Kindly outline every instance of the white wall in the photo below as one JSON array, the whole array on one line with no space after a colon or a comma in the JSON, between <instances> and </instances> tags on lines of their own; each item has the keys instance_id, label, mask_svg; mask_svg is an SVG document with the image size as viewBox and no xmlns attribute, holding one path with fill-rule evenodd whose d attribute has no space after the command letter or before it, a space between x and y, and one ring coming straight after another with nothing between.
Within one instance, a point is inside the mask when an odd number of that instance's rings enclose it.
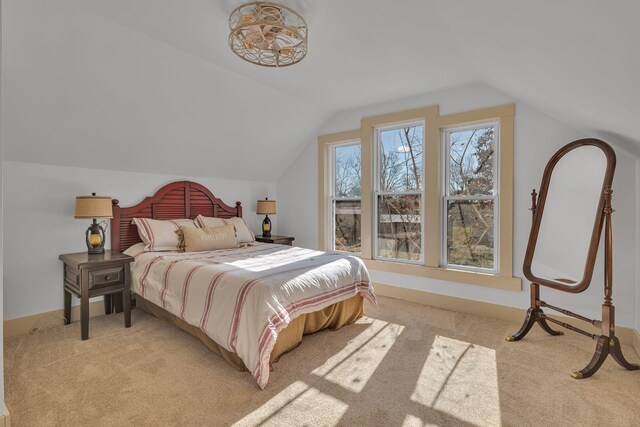
<instances>
[{"instance_id":1,"label":"white wall","mask_svg":"<svg viewBox=\"0 0 640 427\"><path fill-rule=\"evenodd\" d=\"M4 296L3 287L3 256L4 252L3 245L3 190L2 169L3 149L3 114L2 105L0 105L0 318L3 318L3 300ZM3 352L3 330L0 330L0 367L2 370L0 373L0 403L2 403L2 407L0 407L0 415L4 414L4 375ZM1 66L2 62L2 36L2 3L0 3L0 71L2 68ZM3 72L0 76L0 100L2 96L2 88Z\"/></svg>"},{"instance_id":2,"label":"white wall","mask_svg":"<svg viewBox=\"0 0 640 427\"><path fill-rule=\"evenodd\" d=\"M636 255L634 263L636 267L636 284L637 282L635 305L636 309L635 326L636 331L640 331L640 158L636 162L636 218Z\"/></svg>"},{"instance_id":3,"label":"white wall","mask_svg":"<svg viewBox=\"0 0 640 427\"><path fill-rule=\"evenodd\" d=\"M139 172L207 176L274 181L295 157L301 141L331 115L325 108L280 91L146 34L142 31L92 13L89 9L104 9L133 18L140 15L143 25L157 26L165 35L173 32L190 40L205 28L212 31L196 43L208 52L214 45L237 64L242 63L227 47L226 16L221 20L207 8L220 8L220 1L174 2L115 2L60 0L19 0L4 2L4 66L5 160L82 167L90 163L98 151L104 160L93 167ZM199 7L207 11L190 27L182 14L195 14ZM169 21L152 23L156 13L168 17ZM174 6L180 10L176 16L170 12Z\"/></svg>"},{"instance_id":4,"label":"white wall","mask_svg":"<svg viewBox=\"0 0 640 427\"><path fill-rule=\"evenodd\" d=\"M586 136L578 131L485 85L474 85L465 87L339 113L320 130L322 134L359 128L361 117L438 104L443 115L513 102L516 102L515 131L514 232L514 276L523 277L521 268L529 232L531 219L529 210L531 189L539 187L544 166L553 153L566 143ZM633 326L636 322L636 273L635 269L636 255L636 204L636 162L622 152L617 150L618 162L614 184L614 295L619 326ZM313 140L278 181L280 229L282 233L295 235L297 245L316 248L318 243L317 228L317 142ZM370 271L374 282L515 307L527 307L529 302L528 283L523 279L523 291L517 292L390 273ZM599 317L603 296L603 276L602 259L598 258L592 286L582 294L575 295L544 289L542 293L543 298L589 316Z\"/></svg>"},{"instance_id":5,"label":"white wall","mask_svg":"<svg viewBox=\"0 0 640 427\"><path fill-rule=\"evenodd\" d=\"M203 184L226 203L232 205L239 200L243 206L243 215L254 230L259 233L263 217L255 214L256 200L266 197L276 199L276 183L188 177L55 166L16 162L3 162L4 190L4 223L10 225L4 230L6 242L11 242L4 254L4 293L5 297L4 318L6 320L63 308L62 269L58 254L85 251L84 233L90 221L73 219L75 196L94 192L111 196L120 200L120 206L129 206L152 194L163 185L174 180L192 180ZM272 220L277 232L277 214Z\"/></svg>"},{"instance_id":6,"label":"white wall","mask_svg":"<svg viewBox=\"0 0 640 427\"><path fill-rule=\"evenodd\" d=\"M2 105L0 105L0 319L3 318L3 298L4 294L3 289L3 222L3 189L2 170L3 146ZM0 368L2 368L0 375L0 402L2 405L0 408L0 415L4 414L4 375L3 352L3 330L0 330ZM1 71L2 57L1 53L2 51L2 4L0 1L0 69ZM0 73L0 100L2 96L2 86L1 82L3 77Z\"/></svg>"}]
</instances>

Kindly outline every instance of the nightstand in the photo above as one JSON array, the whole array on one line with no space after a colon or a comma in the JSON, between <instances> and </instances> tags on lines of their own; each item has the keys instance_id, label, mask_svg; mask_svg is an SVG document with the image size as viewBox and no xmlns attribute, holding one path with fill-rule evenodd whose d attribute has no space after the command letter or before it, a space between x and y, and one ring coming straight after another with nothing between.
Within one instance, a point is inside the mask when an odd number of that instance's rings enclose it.
<instances>
[{"instance_id":1,"label":"nightstand","mask_svg":"<svg viewBox=\"0 0 640 427\"><path fill-rule=\"evenodd\" d=\"M101 296L105 296L105 314L111 314L112 294L122 294L125 327L129 328L131 324L130 264L135 258L121 253L113 253L107 249L104 254L89 254L85 252L59 255L59 259L64 263L64 312L65 324L69 324L71 319L71 294L81 299L81 340L87 340L89 336L89 298Z\"/></svg>"},{"instance_id":2,"label":"nightstand","mask_svg":"<svg viewBox=\"0 0 640 427\"><path fill-rule=\"evenodd\" d=\"M278 235L273 235L273 234L269 237L264 237L261 235L256 235L256 241L266 243L286 245L292 246L292 242L296 239L294 237Z\"/></svg>"}]
</instances>

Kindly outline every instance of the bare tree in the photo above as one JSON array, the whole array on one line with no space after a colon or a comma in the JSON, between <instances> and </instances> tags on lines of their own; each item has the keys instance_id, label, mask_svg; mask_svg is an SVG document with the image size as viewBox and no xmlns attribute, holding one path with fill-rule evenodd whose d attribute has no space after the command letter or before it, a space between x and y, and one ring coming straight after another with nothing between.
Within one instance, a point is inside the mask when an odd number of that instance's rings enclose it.
<instances>
[{"instance_id":1,"label":"bare tree","mask_svg":"<svg viewBox=\"0 0 640 427\"><path fill-rule=\"evenodd\" d=\"M423 170L422 163L423 147L422 126L409 126L390 131L387 137L392 143L379 144L378 171L380 191L387 194L380 195L378 202L378 238L386 242L380 248L380 255L404 259L417 259L421 252L422 238L421 195L411 193L422 191ZM475 195L492 194L494 179L493 161L494 153L494 127L489 127L450 133L449 184L450 194L471 198ZM462 265L483 265L493 262L493 201L472 200L451 202L447 207L450 262ZM356 200L337 200L336 205L336 246L344 250L360 251L360 202ZM336 197L341 198L360 197L361 159L360 150L344 150L336 157L335 172Z\"/></svg>"},{"instance_id":2,"label":"bare tree","mask_svg":"<svg viewBox=\"0 0 640 427\"><path fill-rule=\"evenodd\" d=\"M360 200L336 200L335 213L335 245L336 249L353 252L360 252L361 232L360 219L361 215L358 213L360 209ZM343 150L336 152L335 171L335 192L337 198L347 198L360 197L361 163L361 155L359 150Z\"/></svg>"},{"instance_id":3,"label":"bare tree","mask_svg":"<svg viewBox=\"0 0 640 427\"><path fill-rule=\"evenodd\" d=\"M452 133L450 143L449 189L451 195L461 195L468 196L492 194L493 184L494 127L489 127L466 132ZM447 207L450 227L449 233L450 245L455 246L462 244L468 249L464 251L450 247L450 262L461 265L467 264L483 266L487 262L493 263L492 252L486 248L493 248L493 205L488 201L474 201L450 203ZM462 231L463 237L456 236L455 230Z\"/></svg>"},{"instance_id":4,"label":"bare tree","mask_svg":"<svg viewBox=\"0 0 640 427\"><path fill-rule=\"evenodd\" d=\"M351 197L356 197L360 196L361 159L361 155L359 151L351 155L342 155L336 158L335 169L336 196Z\"/></svg>"},{"instance_id":5,"label":"bare tree","mask_svg":"<svg viewBox=\"0 0 640 427\"><path fill-rule=\"evenodd\" d=\"M378 232L380 237L391 243L386 245L381 254L392 258L413 259L418 259L420 255L422 238L421 233L420 203L421 199L420 195L405 194L381 195L378 204L379 213L378 217L379 221ZM395 193L418 191L422 190L422 126L411 126L391 131L396 133L399 147L386 147L384 143L380 144L379 168L380 190L384 192Z\"/></svg>"}]
</instances>

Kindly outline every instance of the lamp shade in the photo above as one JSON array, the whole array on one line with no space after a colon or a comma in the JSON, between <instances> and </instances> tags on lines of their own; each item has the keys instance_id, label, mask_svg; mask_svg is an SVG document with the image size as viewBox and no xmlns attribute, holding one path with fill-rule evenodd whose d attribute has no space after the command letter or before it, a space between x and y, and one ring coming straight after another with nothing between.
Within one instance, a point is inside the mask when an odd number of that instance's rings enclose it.
<instances>
[{"instance_id":1,"label":"lamp shade","mask_svg":"<svg viewBox=\"0 0 640 427\"><path fill-rule=\"evenodd\" d=\"M274 200L258 200L257 203L257 209L256 213L259 214L269 215L270 214L276 214L277 212L276 205L276 201Z\"/></svg>"},{"instance_id":2,"label":"lamp shade","mask_svg":"<svg viewBox=\"0 0 640 427\"><path fill-rule=\"evenodd\" d=\"M96 196L95 194L90 196L76 196L75 213L74 218L80 219L111 218L113 217L112 204L110 196Z\"/></svg>"}]
</instances>

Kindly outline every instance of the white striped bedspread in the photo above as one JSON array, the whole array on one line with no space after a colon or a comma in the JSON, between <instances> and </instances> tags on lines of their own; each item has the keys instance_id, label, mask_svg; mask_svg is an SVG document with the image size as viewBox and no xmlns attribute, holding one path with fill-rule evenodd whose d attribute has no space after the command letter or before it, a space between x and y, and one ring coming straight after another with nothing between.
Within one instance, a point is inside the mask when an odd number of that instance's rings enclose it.
<instances>
[{"instance_id":1,"label":"white striped bedspread","mask_svg":"<svg viewBox=\"0 0 640 427\"><path fill-rule=\"evenodd\" d=\"M376 305L376 299L366 267L359 258L342 253L318 251L274 244L255 243L246 247L205 252L188 253L166 252L147 252L137 256L132 266L132 291L200 329L221 346L237 354L252 373L262 390L268 384L270 355L280 331L293 319L303 314L317 311L335 303L361 294Z\"/></svg>"}]
</instances>

